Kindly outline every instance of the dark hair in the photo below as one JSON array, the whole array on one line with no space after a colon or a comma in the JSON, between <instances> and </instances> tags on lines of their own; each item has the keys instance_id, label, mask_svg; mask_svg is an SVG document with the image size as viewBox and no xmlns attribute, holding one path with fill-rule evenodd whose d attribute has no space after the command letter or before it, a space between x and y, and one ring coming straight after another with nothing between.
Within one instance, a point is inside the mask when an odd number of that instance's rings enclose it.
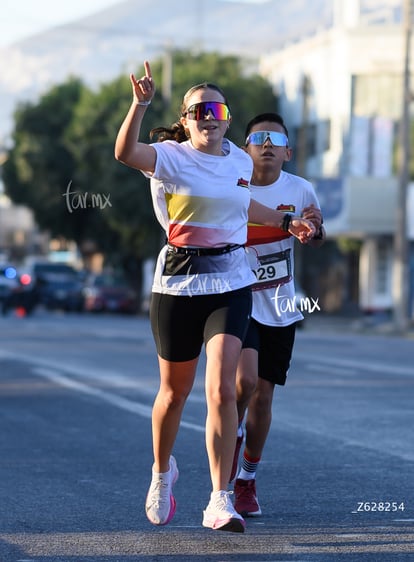
<instances>
[{"instance_id":1,"label":"dark hair","mask_svg":"<svg viewBox=\"0 0 414 562\"><path fill-rule=\"evenodd\" d=\"M254 125L267 121L276 123L282 126L287 137L289 137L288 130L285 124L283 118L279 114L275 113L264 113L256 116L250 120L246 127L245 138L249 135Z\"/></svg>"},{"instance_id":2,"label":"dark hair","mask_svg":"<svg viewBox=\"0 0 414 562\"><path fill-rule=\"evenodd\" d=\"M151 141L157 135L157 142L161 142L167 140L174 140L180 143L188 140L187 134L181 122L177 121L169 127L161 127L153 128L150 132L150 137Z\"/></svg>"},{"instance_id":3,"label":"dark hair","mask_svg":"<svg viewBox=\"0 0 414 562\"><path fill-rule=\"evenodd\" d=\"M188 140L189 136L181 122L177 121L169 127L159 127L155 128L150 131L150 139L157 135L157 141L160 142L167 140L174 140L180 143ZM216 84L208 82L204 82L191 87L184 96L180 112L180 116L184 116L188 107L188 100L192 94L201 89L211 89L217 91L223 98L225 104L229 107L227 99L223 91Z\"/></svg>"}]
</instances>

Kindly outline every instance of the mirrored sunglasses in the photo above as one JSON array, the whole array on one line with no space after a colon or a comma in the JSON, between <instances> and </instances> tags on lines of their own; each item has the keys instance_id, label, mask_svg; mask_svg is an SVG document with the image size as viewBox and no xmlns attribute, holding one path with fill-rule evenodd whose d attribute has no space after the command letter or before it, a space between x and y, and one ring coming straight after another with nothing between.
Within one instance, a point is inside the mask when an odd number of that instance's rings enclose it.
<instances>
[{"instance_id":1,"label":"mirrored sunglasses","mask_svg":"<svg viewBox=\"0 0 414 562\"><path fill-rule=\"evenodd\" d=\"M288 147L289 145L288 137L283 133L272 131L257 131L250 133L246 139L246 145L250 144L257 145L263 145L268 139L273 146L279 146Z\"/></svg>"},{"instance_id":2,"label":"mirrored sunglasses","mask_svg":"<svg viewBox=\"0 0 414 562\"><path fill-rule=\"evenodd\" d=\"M220 120L225 121L229 119L230 115L230 111L227 105L223 103L217 102L202 102L190 106L184 114L188 119L195 120L203 120L207 115L211 115L215 120Z\"/></svg>"}]
</instances>

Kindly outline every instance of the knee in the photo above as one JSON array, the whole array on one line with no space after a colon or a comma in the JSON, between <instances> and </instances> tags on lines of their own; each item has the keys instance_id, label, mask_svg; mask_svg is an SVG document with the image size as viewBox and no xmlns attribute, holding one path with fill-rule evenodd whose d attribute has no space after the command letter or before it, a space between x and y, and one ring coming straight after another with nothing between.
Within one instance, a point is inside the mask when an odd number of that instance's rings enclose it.
<instances>
[{"instance_id":1,"label":"knee","mask_svg":"<svg viewBox=\"0 0 414 562\"><path fill-rule=\"evenodd\" d=\"M272 405L272 396L262 392L260 392L256 389L254 393L251 401L248 407L258 412L265 413L271 411Z\"/></svg>"},{"instance_id":2,"label":"knee","mask_svg":"<svg viewBox=\"0 0 414 562\"><path fill-rule=\"evenodd\" d=\"M185 403L189 393L178 391L170 390L165 392L160 391L158 398L163 404L167 410L182 409Z\"/></svg>"},{"instance_id":3,"label":"knee","mask_svg":"<svg viewBox=\"0 0 414 562\"><path fill-rule=\"evenodd\" d=\"M235 385L222 384L214 388L210 388L207 392L207 399L210 405L214 405L218 407L222 407L227 405L236 403L236 392Z\"/></svg>"},{"instance_id":4,"label":"knee","mask_svg":"<svg viewBox=\"0 0 414 562\"><path fill-rule=\"evenodd\" d=\"M242 376L238 376L236 384L237 394L238 399L242 399L247 400L252 396L256 388L257 380L256 376L243 374Z\"/></svg>"}]
</instances>

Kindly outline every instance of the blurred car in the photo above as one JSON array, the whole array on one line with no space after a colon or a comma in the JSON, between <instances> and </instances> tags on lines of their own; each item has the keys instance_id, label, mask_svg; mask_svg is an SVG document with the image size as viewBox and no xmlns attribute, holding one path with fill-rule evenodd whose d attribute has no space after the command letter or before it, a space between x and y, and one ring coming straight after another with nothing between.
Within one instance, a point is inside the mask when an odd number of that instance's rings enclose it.
<instances>
[{"instance_id":1,"label":"blurred car","mask_svg":"<svg viewBox=\"0 0 414 562\"><path fill-rule=\"evenodd\" d=\"M83 283L76 269L65 263L58 263L47 261L35 261L26 269L25 273L30 281L30 287L38 304L42 305L49 309L61 309L67 311L83 311Z\"/></svg>"},{"instance_id":2,"label":"blurred car","mask_svg":"<svg viewBox=\"0 0 414 562\"><path fill-rule=\"evenodd\" d=\"M107 274L102 274L89 277L85 284L83 292L84 300L84 310L94 312L113 312L134 314L138 312L138 298L137 294L123 277L119 275Z\"/></svg>"},{"instance_id":3,"label":"blurred car","mask_svg":"<svg viewBox=\"0 0 414 562\"><path fill-rule=\"evenodd\" d=\"M36 298L30 287L30 280L24 275L19 275L18 271L15 266L7 263L0 264L0 310L5 316L9 311L19 309L26 314L30 314L36 306Z\"/></svg>"},{"instance_id":4,"label":"blurred car","mask_svg":"<svg viewBox=\"0 0 414 562\"><path fill-rule=\"evenodd\" d=\"M7 264L2 264L4 265L0 265L0 305L2 310L9 307L8 306L11 297L14 292L18 290L19 284L17 276L17 272L15 268Z\"/></svg>"}]
</instances>

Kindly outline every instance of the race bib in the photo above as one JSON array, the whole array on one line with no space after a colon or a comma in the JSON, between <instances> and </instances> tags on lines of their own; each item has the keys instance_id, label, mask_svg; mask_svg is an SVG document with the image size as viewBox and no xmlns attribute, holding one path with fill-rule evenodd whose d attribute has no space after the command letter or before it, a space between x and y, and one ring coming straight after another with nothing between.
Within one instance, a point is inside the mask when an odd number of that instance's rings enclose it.
<instances>
[{"instance_id":1,"label":"race bib","mask_svg":"<svg viewBox=\"0 0 414 562\"><path fill-rule=\"evenodd\" d=\"M276 287L289 282L292 278L291 255L291 248L280 252L260 256L256 255L256 266L252 268L256 276L257 282L252 286L252 290L262 290Z\"/></svg>"}]
</instances>

